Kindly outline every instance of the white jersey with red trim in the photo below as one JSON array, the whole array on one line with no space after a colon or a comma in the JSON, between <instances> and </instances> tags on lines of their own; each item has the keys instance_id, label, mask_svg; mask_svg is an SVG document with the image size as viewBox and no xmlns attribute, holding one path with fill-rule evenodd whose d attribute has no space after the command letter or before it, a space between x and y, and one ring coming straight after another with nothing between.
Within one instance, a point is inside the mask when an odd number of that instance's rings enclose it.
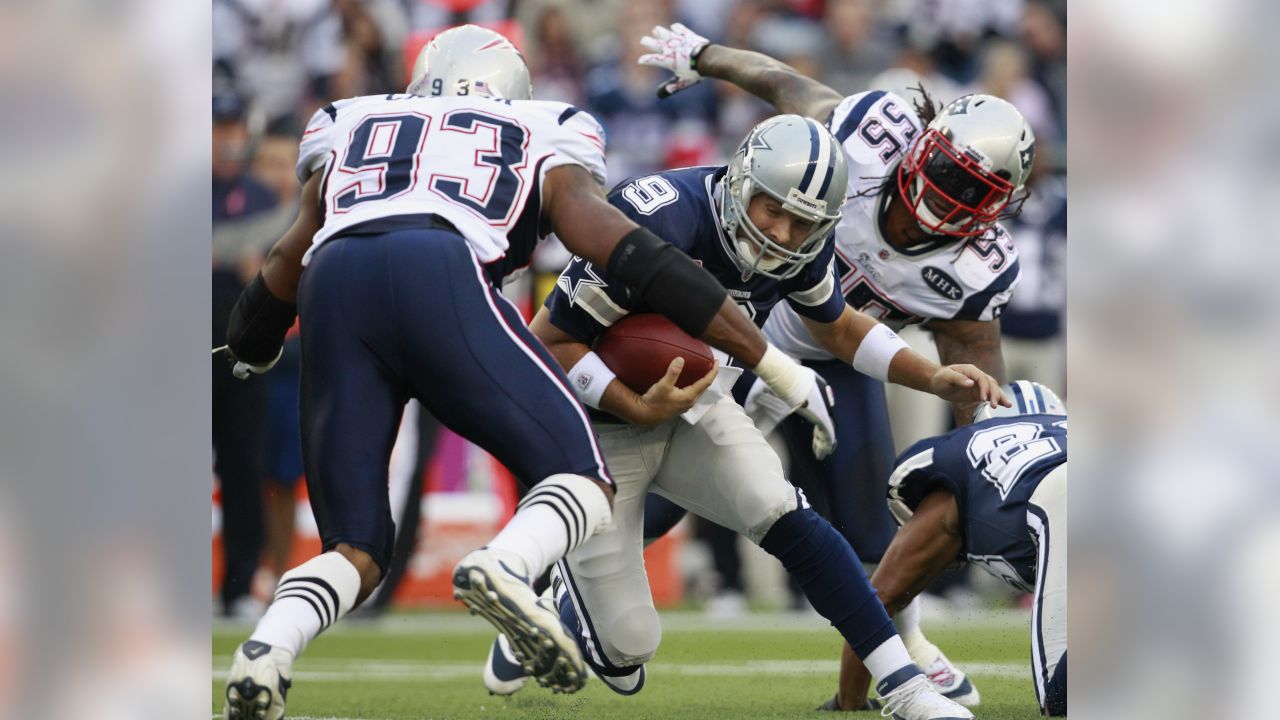
<instances>
[{"instance_id":1,"label":"white jersey with red trim","mask_svg":"<svg viewBox=\"0 0 1280 720\"><path fill-rule=\"evenodd\" d=\"M503 274L523 264L541 236L538 222L543 178L548 170L568 163L583 166L601 183L605 181L604 130L590 114L563 103L498 99L479 96L439 97L396 94L360 97L337 101L315 112L301 141L297 173L302 182L315 172L323 172L324 223L303 261L324 241L355 226L386 218L433 214L452 222L485 264L502 260Z\"/></svg>"},{"instance_id":2,"label":"white jersey with red trim","mask_svg":"<svg viewBox=\"0 0 1280 720\"><path fill-rule=\"evenodd\" d=\"M845 148L850 179L841 219L835 229L837 271L847 304L896 329L931 319L994 320L1003 312L1020 274L1018 255L1007 232L999 224L977 238L922 245L908 250L897 250L883 238L882 222L891 192L877 192L895 173L902 154L921 131L922 123L907 100L886 91L871 91L848 96L835 109L828 125ZM763 329L769 340L793 357L812 359L832 358L810 335L796 312L781 306L770 317Z\"/></svg>"}]
</instances>

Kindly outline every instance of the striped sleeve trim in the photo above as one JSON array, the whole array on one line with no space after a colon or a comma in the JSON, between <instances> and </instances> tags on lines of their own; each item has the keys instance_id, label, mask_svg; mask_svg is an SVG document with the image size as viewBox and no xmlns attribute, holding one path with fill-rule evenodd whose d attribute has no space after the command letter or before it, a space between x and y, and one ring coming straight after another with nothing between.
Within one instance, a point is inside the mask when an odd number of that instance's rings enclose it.
<instances>
[{"instance_id":1,"label":"striped sleeve trim","mask_svg":"<svg viewBox=\"0 0 1280 720\"><path fill-rule=\"evenodd\" d=\"M788 297L796 302L809 307L819 307L829 300L836 287L833 274L829 271L821 282L810 288L790 293Z\"/></svg>"},{"instance_id":2,"label":"striped sleeve trim","mask_svg":"<svg viewBox=\"0 0 1280 720\"><path fill-rule=\"evenodd\" d=\"M584 310L603 326L609 327L627 315L629 311L615 303L601 287L587 285L579 288L573 299L573 303Z\"/></svg>"}]
</instances>

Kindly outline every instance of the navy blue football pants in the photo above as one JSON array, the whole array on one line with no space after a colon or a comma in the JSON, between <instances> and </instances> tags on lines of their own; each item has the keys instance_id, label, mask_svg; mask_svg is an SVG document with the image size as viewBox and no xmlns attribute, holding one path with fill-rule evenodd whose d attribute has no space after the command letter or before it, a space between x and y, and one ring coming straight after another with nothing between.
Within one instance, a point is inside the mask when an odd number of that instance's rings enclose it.
<instances>
[{"instance_id":1,"label":"navy blue football pants","mask_svg":"<svg viewBox=\"0 0 1280 720\"><path fill-rule=\"evenodd\" d=\"M388 494L388 462L407 398L416 397L443 424L491 453L528 486L554 474L573 473L609 482L590 424L554 359L528 329L517 311L487 280L483 268L461 235L442 229L415 229L338 237L317 248L302 276L299 294L302 348L301 403L303 452L310 500L326 552L342 542L369 553L385 573L395 535Z\"/></svg>"}]
</instances>

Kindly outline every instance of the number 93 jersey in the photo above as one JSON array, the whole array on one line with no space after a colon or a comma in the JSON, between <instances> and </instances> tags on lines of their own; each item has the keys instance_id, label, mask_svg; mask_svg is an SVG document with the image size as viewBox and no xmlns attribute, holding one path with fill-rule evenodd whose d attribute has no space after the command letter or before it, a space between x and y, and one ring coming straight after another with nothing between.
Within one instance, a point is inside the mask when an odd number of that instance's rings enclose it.
<instances>
[{"instance_id":1,"label":"number 93 jersey","mask_svg":"<svg viewBox=\"0 0 1280 720\"><path fill-rule=\"evenodd\" d=\"M849 186L836 231L836 267L843 295L850 306L875 318L894 329L931 319L994 320L1007 304L1020 272L1018 257L1008 233L998 224L984 234L967 240L954 239L898 250L884 239L883 223L890 199L896 194L896 170L905 151L922 130L921 122L908 100L883 90L850 95L837 106L827 124L844 148L848 164ZM813 359L830 359L831 355L812 339L798 316L783 307L770 318L764 329L769 339L792 356Z\"/></svg>"},{"instance_id":2,"label":"number 93 jersey","mask_svg":"<svg viewBox=\"0 0 1280 720\"><path fill-rule=\"evenodd\" d=\"M959 507L966 558L1021 591L1031 592L1036 578L1037 552L1027 519L1027 505L1043 478L1067 461L1067 418L1061 415L1036 414L994 418L918 442L901 455L889 480L889 508L900 524L905 523L925 496L938 489L954 494Z\"/></svg>"},{"instance_id":3,"label":"number 93 jersey","mask_svg":"<svg viewBox=\"0 0 1280 720\"><path fill-rule=\"evenodd\" d=\"M590 114L561 102L515 101L479 96L439 97L393 94L344 99L325 106L312 117L301 141L297 173L303 183L314 172L323 172L324 224L304 259L304 265L317 246L334 235L374 223L382 230L413 226L422 215L433 214L448 220L466 239L481 262L509 270L523 265L542 236L539 227L541 181L549 169L568 164L582 165L602 184L605 178L604 132Z\"/></svg>"}]
</instances>

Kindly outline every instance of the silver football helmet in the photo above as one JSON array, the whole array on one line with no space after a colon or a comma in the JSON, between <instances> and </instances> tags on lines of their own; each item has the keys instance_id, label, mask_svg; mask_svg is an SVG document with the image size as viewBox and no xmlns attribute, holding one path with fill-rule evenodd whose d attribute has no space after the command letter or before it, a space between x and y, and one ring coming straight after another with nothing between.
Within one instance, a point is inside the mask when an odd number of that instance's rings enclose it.
<instances>
[{"instance_id":1,"label":"silver football helmet","mask_svg":"<svg viewBox=\"0 0 1280 720\"><path fill-rule=\"evenodd\" d=\"M795 115L780 115L756 125L739 146L728 167L722 183L719 211L725 232L721 238L727 252L743 273L744 279L756 273L779 280L795 276L822 251L824 241L838 221L848 182L846 158L840 143L823 125L811 119ZM766 193L778 201L786 211L813 223L812 229L796 250L789 249L767 237L750 219L747 211L752 198L759 193Z\"/></svg>"},{"instance_id":2,"label":"silver football helmet","mask_svg":"<svg viewBox=\"0 0 1280 720\"><path fill-rule=\"evenodd\" d=\"M1016 108L1006 101L991 95L974 94L962 97L945 106L929 124L899 165L897 181L900 192L922 229L931 234L967 237L980 235L992 226L1017 192L1024 187L1034 161L1035 139L1031 128Z\"/></svg>"},{"instance_id":3,"label":"silver football helmet","mask_svg":"<svg viewBox=\"0 0 1280 720\"><path fill-rule=\"evenodd\" d=\"M529 70L523 56L507 38L497 32L468 23L439 33L420 51L413 69L413 79L406 92L424 96L454 96L471 94L517 100L529 100L532 95Z\"/></svg>"},{"instance_id":4,"label":"silver football helmet","mask_svg":"<svg viewBox=\"0 0 1280 720\"><path fill-rule=\"evenodd\" d=\"M987 403L980 404L974 415L974 423L998 417L1009 417L1032 414L1066 415L1067 411L1064 403L1056 393L1040 383L1023 380L1018 380L1002 386L1002 390L1013 402L1013 407L1008 408L1001 406L993 408Z\"/></svg>"}]
</instances>

